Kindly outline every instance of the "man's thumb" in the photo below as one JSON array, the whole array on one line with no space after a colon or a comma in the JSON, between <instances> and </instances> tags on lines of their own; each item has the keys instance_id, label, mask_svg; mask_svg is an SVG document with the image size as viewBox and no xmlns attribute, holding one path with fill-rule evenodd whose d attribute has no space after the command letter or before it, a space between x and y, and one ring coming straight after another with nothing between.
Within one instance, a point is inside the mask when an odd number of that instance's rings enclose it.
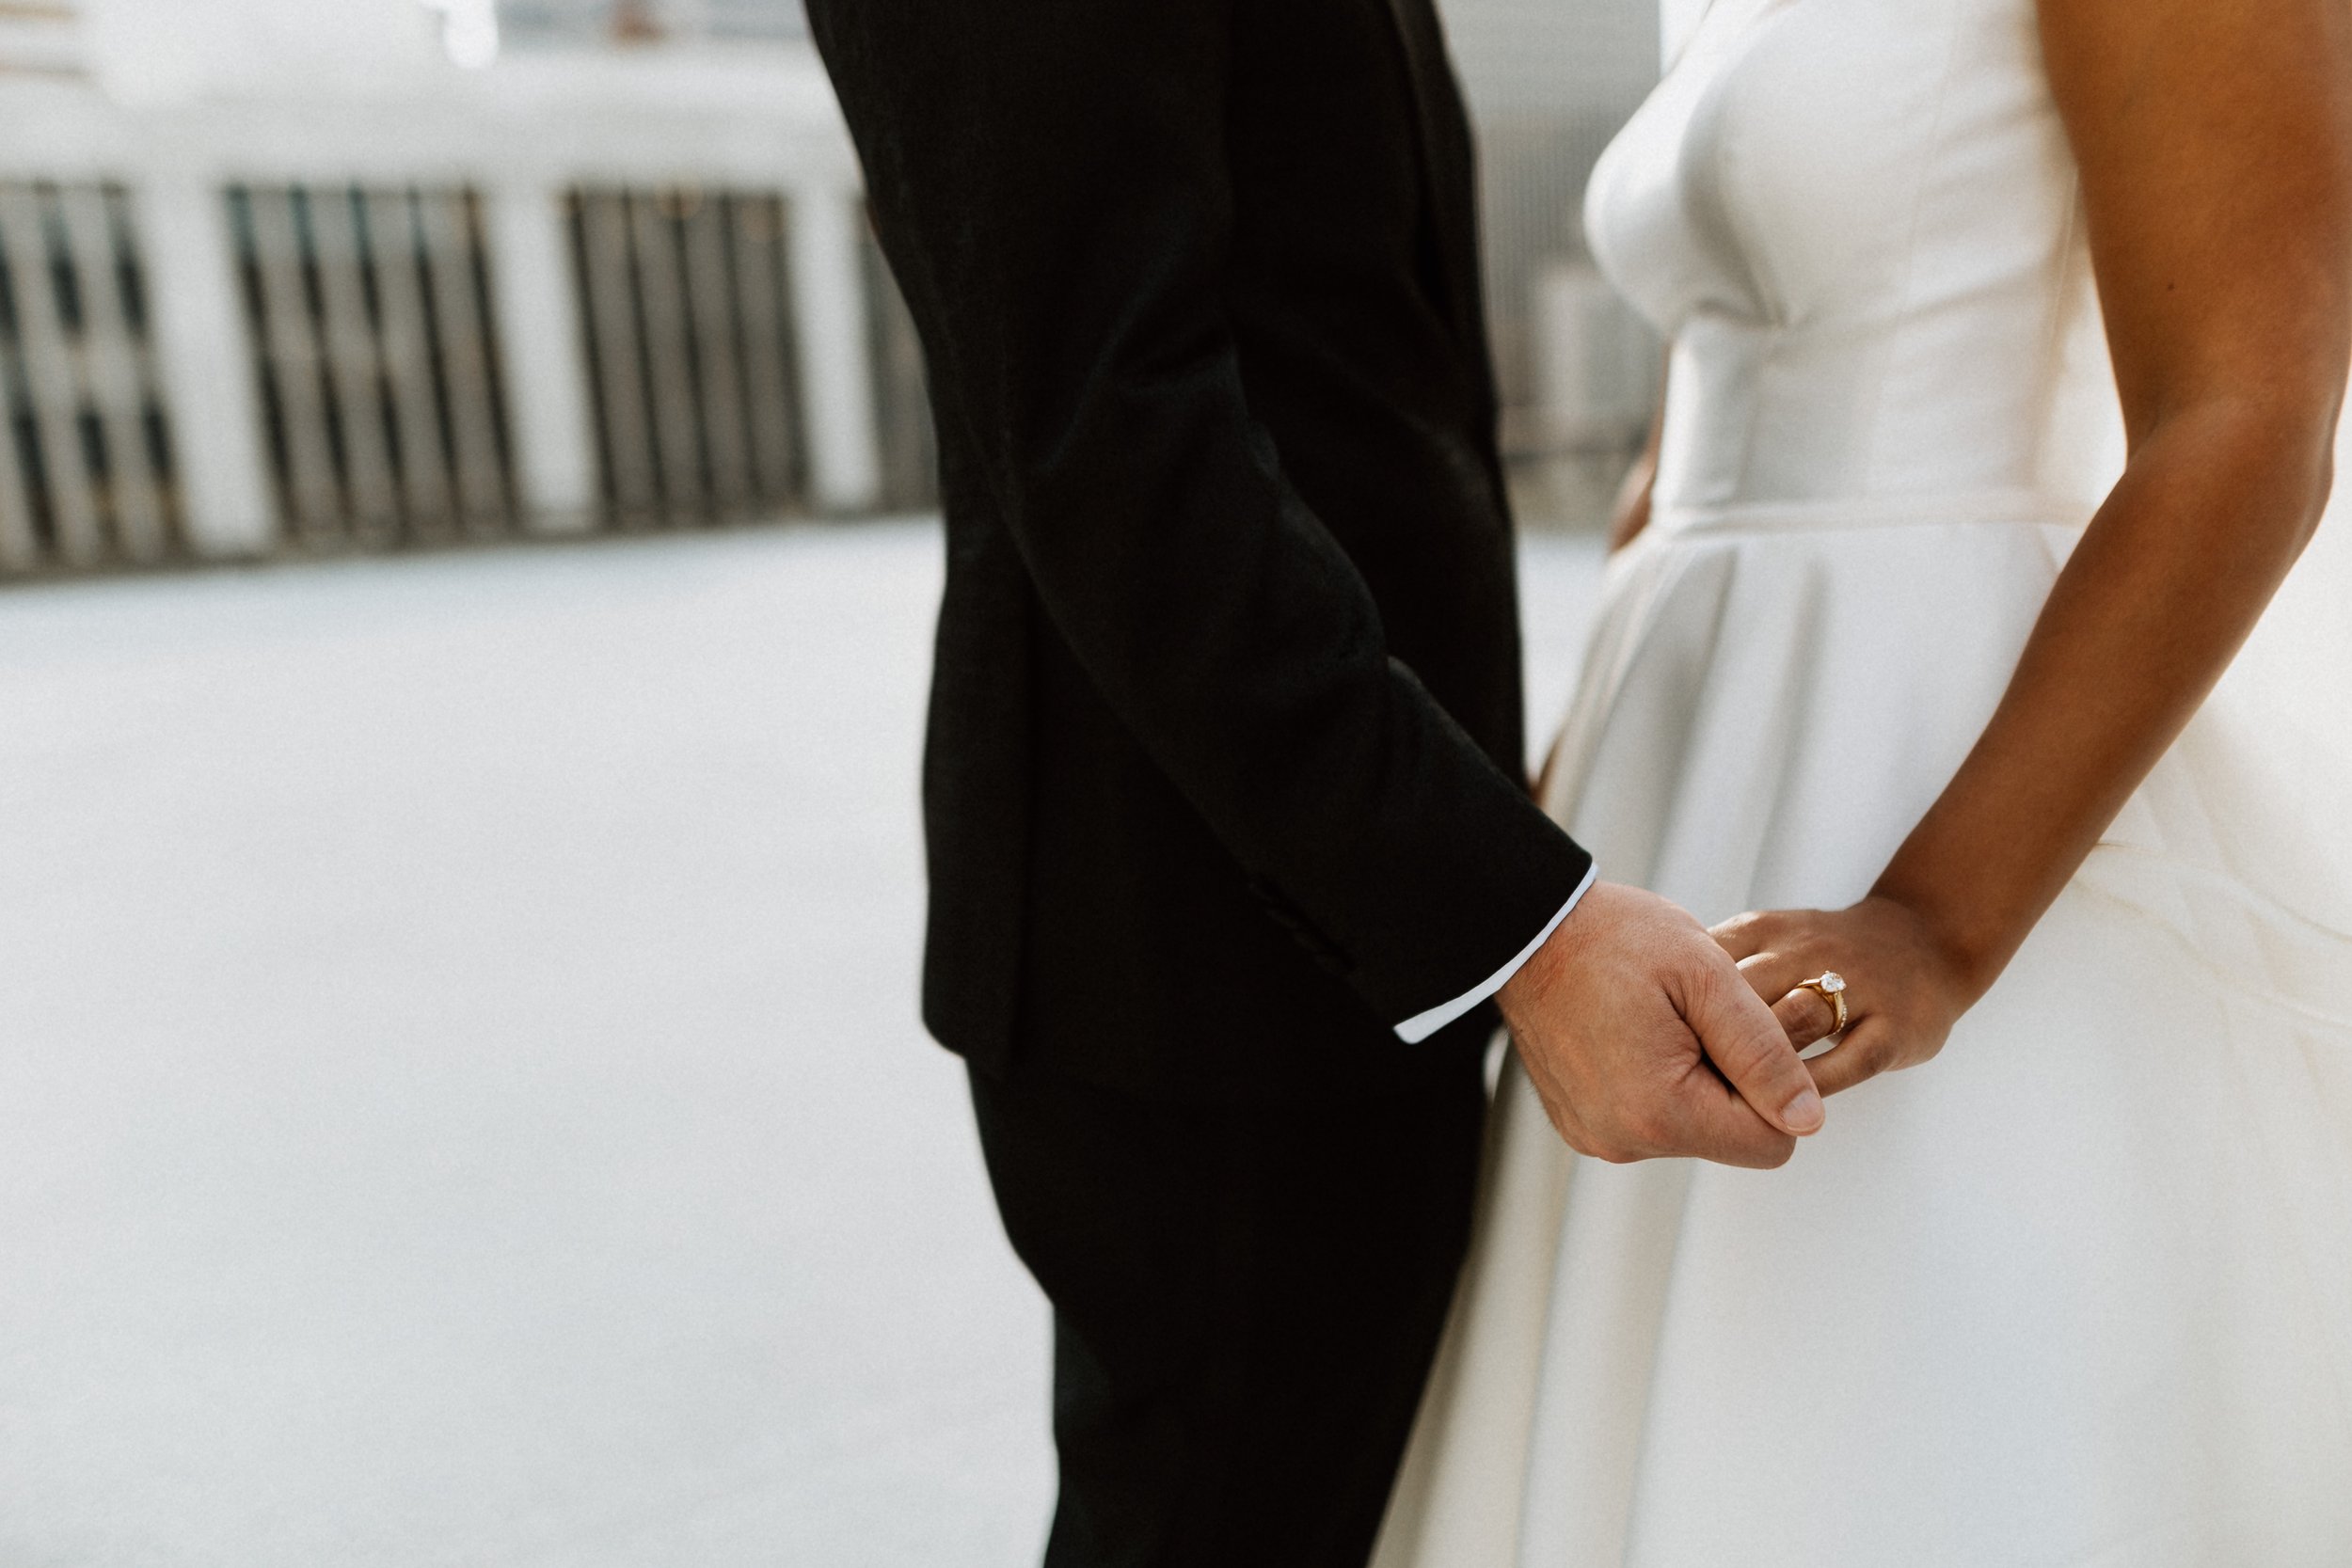
<instances>
[{"instance_id":1,"label":"man's thumb","mask_svg":"<svg viewBox=\"0 0 2352 1568\"><path fill-rule=\"evenodd\" d=\"M1776 1018L1726 959L1716 974L1714 964L1697 994L1705 1000L1690 1022L1708 1056L1740 1094L1765 1120L1791 1134L1804 1137L1819 1131L1826 1118L1823 1101L1808 1070Z\"/></svg>"}]
</instances>

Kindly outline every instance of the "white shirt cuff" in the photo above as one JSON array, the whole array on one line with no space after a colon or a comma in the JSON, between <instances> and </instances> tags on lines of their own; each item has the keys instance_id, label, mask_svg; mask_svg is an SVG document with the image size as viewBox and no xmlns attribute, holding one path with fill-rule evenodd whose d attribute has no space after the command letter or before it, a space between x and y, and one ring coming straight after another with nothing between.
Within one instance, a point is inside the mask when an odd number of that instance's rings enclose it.
<instances>
[{"instance_id":1,"label":"white shirt cuff","mask_svg":"<svg viewBox=\"0 0 2352 1568\"><path fill-rule=\"evenodd\" d=\"M1486 980L1460 996L1408 1019L1395 1026L1395 1034L1406 1043L1417 1043L1463 1016L1498 992L1537 951L1577 906L1596 879L1597 865L1589 870L1565 904L1519 953Z\"/></svg>"}]
</instances>

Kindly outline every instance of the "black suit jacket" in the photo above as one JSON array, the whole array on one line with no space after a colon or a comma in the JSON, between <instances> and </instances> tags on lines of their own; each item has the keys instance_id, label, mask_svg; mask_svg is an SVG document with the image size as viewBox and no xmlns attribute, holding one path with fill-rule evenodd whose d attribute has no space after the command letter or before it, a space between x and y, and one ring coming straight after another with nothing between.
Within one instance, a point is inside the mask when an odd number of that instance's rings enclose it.
<instances>
[{"instance_id":1,"label":"black suit jacket","mask_svg":"<svg viewBox=\"0 0 2352 1568\"><path fill-rule=\"evenodd\" d=\"M1200 1094L1394 1086L1491 1030L1487 1009L1415 1048L1394 1038L1393 1024L1471 989L1514 956L1574 892L1590 862L1527 798L1513 564L1479 295L1470 132L1428 0L810 0L811 22L866 171L875 229L922 335L940 440L948 554L924 782L932 898L923 1001L933 1034L987 1071L1025 1054L1115 1087Z\"/></svg>"}]
</instances>

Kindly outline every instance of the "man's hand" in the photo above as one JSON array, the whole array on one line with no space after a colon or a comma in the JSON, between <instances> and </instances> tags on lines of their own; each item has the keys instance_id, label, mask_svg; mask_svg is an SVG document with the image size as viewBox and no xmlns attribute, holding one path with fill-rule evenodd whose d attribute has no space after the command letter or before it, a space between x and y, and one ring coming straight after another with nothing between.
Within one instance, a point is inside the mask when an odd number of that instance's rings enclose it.
<instances>
[{"instance_id":1,"label":"man's hand","mask_svg":"<svg viewBox=\"0 0 2352 1568\"><path fill-rule=\"evenodd\" d=\"M1619 884L1595 883L1571 915L1503 988L1499 998L1518 1054L1556 1129L1572 1148L1617 1163L1661 1156L1696 1156L1729 1164L1770 1169L1787 1162L1798 1137L1819 1131L1824 1117L1821 1096L1785 1032L1724 951L1692 916L1661 897Z\"/></svg>"}]
</instances>

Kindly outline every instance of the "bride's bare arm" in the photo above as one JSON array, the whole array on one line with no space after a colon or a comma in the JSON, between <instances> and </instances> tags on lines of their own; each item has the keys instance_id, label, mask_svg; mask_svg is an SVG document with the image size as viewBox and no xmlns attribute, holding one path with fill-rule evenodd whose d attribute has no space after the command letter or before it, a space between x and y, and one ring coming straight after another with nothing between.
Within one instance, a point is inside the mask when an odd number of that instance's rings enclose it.
<instances>
[{"instance_id":1,"label":"bride's bare arm","mask_svg":"<svg viewBox=\"0 0 2352 1568\"><path fill-rule=\"evenodd\" d=\"M2310 536L2328 495L2332 438L2352 345L2352 9L2342 0L2040 0L2048 74L2081 168L2091 250L2129 439L2128 467L2058 578L2000 706L1963 768L1887 866L1869 898L1849 910L1744 915L1717 933L1788 1022L1824 1034L1828 1009L1794 983L1827 967L1851 975L1857 1019L1842 1044L1812 1063L1825 1093L1933 1055L1958 1016L1987 989L2224 670Z\"/></svg>"}]
</instances>

